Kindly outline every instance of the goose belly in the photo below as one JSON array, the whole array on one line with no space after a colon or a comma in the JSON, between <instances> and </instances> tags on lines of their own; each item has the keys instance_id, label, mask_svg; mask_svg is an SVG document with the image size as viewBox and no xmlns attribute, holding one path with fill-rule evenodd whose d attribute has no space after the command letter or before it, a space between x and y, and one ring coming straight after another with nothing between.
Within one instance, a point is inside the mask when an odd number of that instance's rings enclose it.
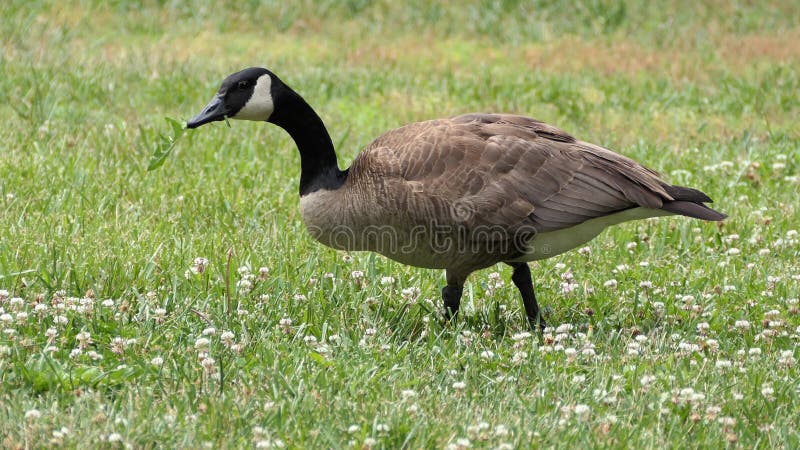
<instances>
[{"instance_id":1,"label":"goose belly","mask_svg":"<svg viewBox=\"0 0 800 450\"><path fill-rule=\"evenodd\" d=\"M513 260L518 262L539 260L549 258L560 254L584 244L590 241L610 226L628 221L669 215L673 213L662 210L639 207L626 210L613 214L589 220L577 225L564 229L540 233L528 242L524 255Z\"/></svg>"}]
</instances>

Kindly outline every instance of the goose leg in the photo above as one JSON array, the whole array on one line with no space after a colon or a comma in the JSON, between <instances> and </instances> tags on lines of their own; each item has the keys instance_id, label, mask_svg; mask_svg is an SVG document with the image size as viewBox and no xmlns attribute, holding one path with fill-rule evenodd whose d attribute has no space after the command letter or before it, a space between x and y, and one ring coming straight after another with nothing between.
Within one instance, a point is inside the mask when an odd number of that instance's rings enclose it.
<instances>
[{"instance_id":1,"label":"goose leg","mask_svg":"<svg viewBox=\"0 0 800 450\"><path fill-rule=\"evenodd\" d=\"M542 317L535 295L530 270L527 263L508 263L514 270L511 278L513 282L518 289L521 295L527 318L532 327L536 328L537 325L542 332L546 326L546 324Z\"/></svg>"},{"instance_id":2,"label":"goose leg","mask_svg":"<svg viewBox=\"0 0 800 450\"><path fill-rule=\"evenodd\" d=\"M442 294L445 310L445 317L449 320L456 316L459 309L464 284L466 277L457 276L450 271L447 271L447 285L442 290Z\"/></svg>"}]
</instances>

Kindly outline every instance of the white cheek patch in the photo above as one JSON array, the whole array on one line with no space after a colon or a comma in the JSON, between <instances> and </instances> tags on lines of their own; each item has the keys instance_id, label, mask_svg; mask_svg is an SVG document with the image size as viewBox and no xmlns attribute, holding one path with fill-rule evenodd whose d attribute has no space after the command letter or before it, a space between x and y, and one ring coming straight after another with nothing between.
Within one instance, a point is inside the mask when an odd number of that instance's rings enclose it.
<instances>
[{"instance_id":1,"label":"white cheek patch","mask_svg":"<svg viewBox=\"0 0 800 450\"><path fill-rule=\"evenodd\" d=\"M258 78L251 97L240 111L231 118L235 119L261 121L266 121L270 116L275 108L271 94L271 78L267 73Z\"/></svg>"}]
</instances>

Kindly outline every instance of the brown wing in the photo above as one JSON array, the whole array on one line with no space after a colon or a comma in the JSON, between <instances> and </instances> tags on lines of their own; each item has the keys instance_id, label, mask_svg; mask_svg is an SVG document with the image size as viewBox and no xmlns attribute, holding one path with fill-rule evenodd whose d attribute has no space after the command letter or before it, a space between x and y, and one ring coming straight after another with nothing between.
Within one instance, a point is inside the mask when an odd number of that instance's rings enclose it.
<instances>
[{"instance_id":1,"label":"brown wing","mask_svg":"<svg viewBox=\"0 0 800 450\"><path fill-rule=\"evenodd\" d=\"M524 116L493 114L470 114L447 119L412 124L389 132L370 144L354 163L351 169L356 178L379 177L380 188L375 189L378 202L404 220L425 225L432 220L448 225L501 227L512 233L523 227L533 227L539 232L565 228L610 213L638 206L661 208L664 201L672 200L656 173L627 158L595 145L578 141L559 129Z\"/></svg>"}]
</instances>

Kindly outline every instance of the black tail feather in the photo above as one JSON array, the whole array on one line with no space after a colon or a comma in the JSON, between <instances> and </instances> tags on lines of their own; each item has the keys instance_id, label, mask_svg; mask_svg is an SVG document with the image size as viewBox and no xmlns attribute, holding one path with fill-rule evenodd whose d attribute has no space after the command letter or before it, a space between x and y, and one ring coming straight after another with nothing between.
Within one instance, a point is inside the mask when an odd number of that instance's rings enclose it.
<instances>
[{"instance_id":1,"label":"black tail feather","mask_svg":"<svg viewBox=\"0 0 800 450\"><path fill-rule=\"evenodd\" d=\"M688 201L668 201L663 204L662 209L677 214L704 220L715 221L721 221L728 216L708 207L700 203L696 203Z\"/></svg>"},{"instance_id":2,"label":"black tail feather","mask_svg":"<svg viewBox=\"0 0 800 450\"><path fill-rule=\"evenodd\" d=\"M675 200L671 201L665 201L661 209L677 214L709 221L721 221L728 216L702 204L714 201L706 194L696 189L686 187L664 184L664 190Z\"/></svg>"},{"instance_id":3,"label":"black tail feather","mask_svg":"<svg viewBox=\"0 0 800 450\"><path fill-rule=\"evenodd\" d=\"M664 184L663 186L666 192L676 201L685 201L697 203L713 203L713 200L706 194L696 189L680 186Z\"/></svg>"}]
</instances>

